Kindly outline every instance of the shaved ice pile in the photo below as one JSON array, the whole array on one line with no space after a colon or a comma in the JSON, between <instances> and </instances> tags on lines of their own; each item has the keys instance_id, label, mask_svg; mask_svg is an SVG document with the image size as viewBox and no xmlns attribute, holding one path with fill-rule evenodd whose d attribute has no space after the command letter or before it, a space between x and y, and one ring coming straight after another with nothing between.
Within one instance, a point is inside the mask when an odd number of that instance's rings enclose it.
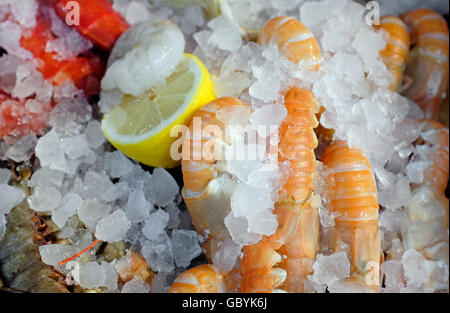
<instances>
[{"instance_id":1,"label":"shaved ice pile","mask_svg":"<svg viewBox=\"0 0 450 313\"><path fill-rule=\"evenodd\" d=\"M220 16L207 20L201 7L196 5L181 9L169 8L163 1L131 0L112 0L114 8L132 25L145 21L170 19L180 27L186 40L185 51L193 53L206 65L214 80L215 95L237 97L248 104L250 109L222 111L217 114L218 119L232 126L231 141L243 146L238 160L230 158L220 162L229 174L217 177L218 182L230 186L230 212L223 221L230 235L212 257L212 262L226 274L240 261L242 247L259 241L263 235L274 234L278 224L273 209L290 164L275 163L265 148L278 143L275 134L287 114L283 96L289 85L310 89L325 110L319 122L325 127L335 129L334 139L347 141L349 146L361 149L371 162L377 186L383 251L389 251L391 258L380 265L384 280L383 292L417 292L438 290L448 282L441 278L435 287L429 285L430 278L448 275L448 266L435 263L402 241L402 234L408 231L408 216L405 210L414 195L409 185L423 182L423 172L431 164L426 158L429 146L414 147L413 143L427 136L416 121L424 115L415 103L387 89L393 78L378 54L386 45L385 35L366 23L364 6L349 0L304 1L300 0L230 0ZM101 132L99 112L106 112L112 105L120 102L122 94L116 90L103 92L97 104L71 82L56 86L39 71L32 53L21 46L22 26L32 27L36 24L37 2L0 0L0 44L7 52L0 56L0 139L0 240L5 233L7 214L27 197L21 189L13 186L11 172L3 166L12 161L29 165L34 171L27 183L32 193L26 200L31 209L50 218L59 230L58 236L63 242L40 246L41 260L66 275L67 285L78 285L85 289L96 289L106 292L166 292L176 276L188 268L205 262L201 245L209 233L197 234L181 196L181 187L170 172L162 168L147 169L112 147ZM315 192L323 198L319 210L321 229L320 250L306 284L308 292L366 292L345 280L350 274L350 263L345 252L334 253L329 246L335 216L331 214L326 194L328 169L319 163ZM323 57L319 71L309 70L305 64L297 65L284 58L274 45L263 47L245 38L242 27L248 30L249 36L270 18L279 15L294 15L311 30L319 44ZM155 275L150 285L135 277L124 284L118 283L119 271L129 261L129 254L109 260L99 258L100 243L77 259L59 266L59 262L74 255L93 243L95 239L110 245L125 243L141 253ZM92 48L92 44L62 22L52 10L48 8L54 40L48 41L44 51L56 54L60 61L74 58ZM398 14L417 6L408 7L388 5L388 1L379 1L383 13ZM448 14L448 4L443 7L435 0L427 4ZM264 150L252 161L246 160L250 151L258 151L260 145ZM244 141L240 129L245 129L252 139ZM7 11L13 16L5 21ZM319 158L323 151L319 148L316 153Z\"/></svg>"}]
</instances>

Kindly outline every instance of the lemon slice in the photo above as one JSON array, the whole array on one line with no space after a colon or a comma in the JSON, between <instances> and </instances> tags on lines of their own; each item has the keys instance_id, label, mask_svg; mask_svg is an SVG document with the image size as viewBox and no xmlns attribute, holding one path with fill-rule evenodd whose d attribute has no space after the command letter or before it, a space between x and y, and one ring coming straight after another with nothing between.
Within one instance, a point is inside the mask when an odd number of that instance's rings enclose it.
<instances>
[{"instance_id":1,"label":"lemon slice","mask_svg":"<svg viewBox=\"0 0 450 313\"><path fill-rule=\"evenodd\" d=\"M115 107L105 114L102 121L102 131L111 144L126 155L144 164L156 167L172 168L178 166L180 161L172 158L170 154L170 147L177 138L169 136L173 125L188 125L193 116L202 106L216 98L213 91L213 84L206 68L198 58L191 54L185 53L180 63L166 80L164 85L155 86L139 97L128 95L124 96L121 104Z\"/></svg>"}]
</instances>

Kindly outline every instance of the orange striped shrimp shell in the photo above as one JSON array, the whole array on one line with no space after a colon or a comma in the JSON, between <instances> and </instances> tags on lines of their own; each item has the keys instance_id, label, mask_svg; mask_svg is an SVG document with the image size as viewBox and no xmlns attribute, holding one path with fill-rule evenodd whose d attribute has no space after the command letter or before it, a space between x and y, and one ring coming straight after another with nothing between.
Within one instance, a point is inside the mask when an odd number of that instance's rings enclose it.
<instances>
[{"instance_id":1,"label":"orange striped shrimp shell","mask_svg":"<svg viewBox=\"0 0 450 313\"><path fill-rule=\"evenodd\" d=\"M117 268L120 280L125 283L131 280L137 276L147 283L151 283L154 276L154 274L151 270L148 264L144 258L140 253L132 251L133 252L129 251L125 257L125 262L119 261Z\"/></svg>"},{"instance_id":2,"label":"orange striped shrimp shell","mask_svg":"<svg viewBox=\"0 0 450 313\"><path fill-rule=\"evenodd\" d=\"M325 150L322 161L331 171L335 184L330 193L330 207L332 211L339 214L335 219L335 226L332 246L336 252L346 251L349 257L351 265L351 276L350 280L355 282L363 287L367 287L374 291L379 291L379 277L381 244L378 214L379 209L376 191L376 186L369 161L358 149L349 148L345 141L336 141Z\"/></svg>"},{"instance_id":3,"label":"orange striped shrimp shell","mask_svg":"<svg viewBox=\"0 0 450 313\"><path fill-rule=\"evenodd\" d=\"M180 274L175 280L171 286L168 292L171 293L223 293L227 291L225 280L223 275L214 265L208 264L203 264L190 269Z\"/></svg>"},{"instance_id":4,"label":"orange striped shrimp shell","mask_svg":"<svg viewBox=\"0 0 450 313\"><path fill-rule=\"evenodd\" d=\"M274 213L277 217L279 225L274 235L265 237L258 243L244 247L241 262L241 273L242 277L241 292L273 292L285 290L291 292L303 292L305 279L312 271L312 265L318 251L319 233L318 200L313 191L316 163L314 150L317 146L317 139L313 129L319 125L314 112L317 108L317 103L310 91L294 87L289 90L285 97L285 103L288 113L280 128L279 162L289 161L292 173L280 192L280 198L275 205ZM283 261L281 253L286 257Z\"/></svg>"},{"instance_id":5,"label":"orange striped shrimp shell","mask_svg":"<svg viewBox=\"0 0 450 313\"><path fill-rule=\"evenodd\" d=\"M397 91L401 85L404 71L408 59L410 40L410 36L406 25L400 18L393 16L383 16L380 20L380 24L374 27L377 29L382 29L386 31L388 35L386 48L380 52L380 54L389 71L394 75L394 82L389 87L390 90Z\"/></svg>"},{"instance_id":6,"label":"orange striped shrimp shell","mask_svg":"<svg viewBox=\"0 0 450 313\"><path fill-rule=\"evenodd\" d=\"M286 16L281 16L270 19L259 32L257 41L261 46L266 46L272 43L276 44L283 55L294 63L298 63L301 59L309 62L313 65L313 69L318 69L321 56L320 48L315 38L309 29L294 17Z\"/></svg>"},{"instance_id":7,"label":"orange striped shrimp shell","mask_svg":"<svg viewBox=\"0 0 450 313\"><path fill-rule=\"evenodd\" d=\"M425 113L425 117L436 119L443 99L443 95L448 86L449 72L449 35L447 23L441 15L429 9L419 9L408 12L401 16L411 31L411 43L413 47L405 71L405 75L411 77L413 81L411 86L403 94L416 102L422 109Z\"/></svg>"},{"instance_id":8,"label":"orange striped shrimp shell","mask_svg":"<svg viewBox=\"0 0 450 313\"><path fill-rule=\"evenodd\" d=\"M424 139L425 143L426 144L434 146L429 153L429 157L433 164L424 171L424 180L421 184L431 186L441 193L444 193L447 186L449 174L449 130L445 125L433 120L427 120L423 119L418 121L421 123L422 131L427 133Z\"/></svg>"},{"instance_id":9,"label":"orange striped shrimp shell","mask_svg":"<svg viewBox=\"0 0 450 313\"><path fill-rule=\"evenodd\" d=\"M205 230L209 232L208 239L203 245L206 250L206 256L210 260L219 247L219 243L230 237L229 233L224 223L224 219L231 210L231 205L230 201L233 190L232 181L227 178L226 171L218 160L213 158L208 160L202 156L194 154L203 151L211 141L211 137L203 138L194 138L194 129L196 120L200 120L202 130L210 125L216 125L222 130L222 134L225 134L225 125L218 119L216 114L225 108L242 109L250 110L246 104L238 99L229 97L223 97L215 100L207 104L200 109L194 117L189 128L190 136L185 136L182 146L182 161L181 161L184 185L182 194L197 231L200 234L204 234ZM218 137L214 140L220 144L227 144L224 137Z\"/></svg>"}]
</instances>

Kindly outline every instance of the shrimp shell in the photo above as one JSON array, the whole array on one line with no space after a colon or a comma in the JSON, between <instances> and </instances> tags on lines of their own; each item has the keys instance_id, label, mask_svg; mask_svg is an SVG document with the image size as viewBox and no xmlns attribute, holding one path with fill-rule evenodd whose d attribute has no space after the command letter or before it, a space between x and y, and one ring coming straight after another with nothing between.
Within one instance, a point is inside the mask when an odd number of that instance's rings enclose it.
<instances>
[{"instance_id":1,"label":"shrimp shell","mask_svg":"<svg viewBox=\"0 0 450 313\"><path fill-rule=\"evenodd\" d=\"M380 25L375 26L376 29L382 29L386 31L388 35L386 48L380 52L380 54L389 71L394 75L394 82L389 87L390 90L397 91L401 85L404 71L408 58L410 41L410 37L407 26L405 24L400 18L393 16L383 16L380 20Z\"/></svg>"},{"instance_id":2,"label":"shrimp shell","mask_svg":"<svg viewBox=\"0 0 450 313\"><path fill-rule=\"evenodd\" d=\"M421 124L422 132L426 133L424 141L425 144L432 145L432 150L428 154L428 158L432 161L432 165L425 169L424 174L424 180L421 185L428 185L433 187L440 193L444 194L447 186L449 175L449 129L437 121L429 120L418 120Z\"/></svg>"},{"instance_id":3,"label":"shrimp shell","mask_svg":"<svg viewBox=\"0 0 450 313\"><path fill-rule=\"evenodd\" d=\"M204 151L206 145L211 138L194 138L194 123L196 118L200 118L203 127L210 125L216 125L222 130L222 134L225 134L225 125L217 117L217 113L222 109L227 107L248 108L246 104L238 99L230 97L223 97L215 100L207 104L198 111L190 125L189 130L190 136L185 136L182 146L183 155L181 161L184 185L182 195L193 221L194 226L199 234L204 234L206 230L208 233L208 240L202 245L206 250L206 256L210 261L214 254L219 248L220 243L230 236L227 228L224 223L225 218L231 210L231 196L234 191L235 185L234 181L228 175L226 169L220 166L220 162L214 159L208 160L203 157L197 158L194 156L195 151ZM224 137L213 139L221 145L229 144Z\"/></svg>"},{"instance_id":4,"label":"shrimp shell","mask_svg":"<svg viewBox=\"0 0 450 313\"><path fill-rule=\"evenodd\" d=\"M276 44L283 55L293 62L297 63L302 60L304 60L311 64L313 69L318 69L321 58L321 54L319 46L315 38L308 28L295 18L288 16L280 16L271 19L265 24L259 33L257 41L261 46L266 46L272 43Z\"/></svg>"},{"instance_id":5,"label":"shrimp shell","mask_svg":"<svg viewBox=\"0 0 450 313\"><path fill-rule=\"evenodd\" d=\"M168 292L171 293L223 293L227 290L225 281L224 276L214 265L210 264L203 264L190 269L180 274L175 280Z\"/></svg>"},{"instance_id":6,"label":"shrimp shell","mask_svg":"<svg viewBox=\"0 0 450 313\"><path fill-rule=\"evenodd\" d=\"M336 141L326 149L321 160L331 170L335 185L330 191L330 206L332 211L339 214L335 219L335 227L332 242L333 249L337 252L345 250L345 246L350 246L347 252L351 265L351 277L349 281L354 281L359 285L379 292L379 284L380 254L381 246L378 213L379 208L377 199L376 186L369 161L362 154L358 149L349 148L345 141Z\"/></svg>"},{"instance_id":7,"label":"shrimp shell","mask_svg":"<svg viewBox=\"0 0 450 313\"><path fill-rule=\"evenodd\" d=\"M447 23L443 17L434 11L427 9L419 9L408 12L401 16L411 31L411 43L413 47L406 67L405 74L413 79L413 83L409 88L405 90L404 95L411 99L419 105L425 113L425 117L436 119L443 99L443 95L448 86L449 72L449 36Z\"/></svg>"},{"instance_id":8,"label":"shrimp shell","mask_svg":"<svg viewBox=\"0 0 450 313\"><path fill-rule=\"evenodd\" d=\"M280 128L279 161L289 161L292 169L292 173L280 192L280 200L276 203L274 212L277 216L279 225L275 234L269 237L265 236L261 241L253 245L244 247L241 263L241 271L242 279L241 292L269 292L286 290L292 292L304 292L304 285L307 275L311 274L314 260L319 248L319 233L318 200L313 191L316 161L313 150L317 147L317 140L313 128L317 127L318 122L314 114L317 104L311 92L295 87L289 90L285 97L285 103L288 113ZM284 254L286 258L282 260L280 253Z\"/></svg>"}]
</instances>

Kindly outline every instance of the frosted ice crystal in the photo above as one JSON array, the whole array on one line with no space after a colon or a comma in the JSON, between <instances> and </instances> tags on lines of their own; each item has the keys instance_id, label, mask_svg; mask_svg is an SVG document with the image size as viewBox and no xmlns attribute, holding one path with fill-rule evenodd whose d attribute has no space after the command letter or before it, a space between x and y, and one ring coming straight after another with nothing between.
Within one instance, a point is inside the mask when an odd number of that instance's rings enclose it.
<instances>
[{"instance_id":1,"label":"frosted ice crystal","mask_svg":"<svg viewBox=\"0 0 450 313\"><path fill-rule=\"evenodd\" d=\"M121 177L130 172L133 168L133 163L120 151L117 150L111 153L107 152L105 156L105 168L110 174L111 178L117 178Z\"/></svg>"},{"instance_id":2,"label":"frosted ice crystal","mask_svg":"<svg viewBox=\"0 0 450 313\"><path fill-rule=\"evenodd\" d=\"M47 245L39 246L39 250L41 257L43 263L53 266L57 267L58 263L72 256L77 253L76 249L72 246L61 244L49 244Z\"/></svg>"},{"instance_id":3,"label":"frosted ice crystal","mask_svg":"<svg viewBox=\"0 0 450 313\"><path fill-rule=\"evenodd\" d=\"M174 256L175 264L179 267L187 267L192 262L190 261L200 255L202 251L199 244L198 240L198 236L196 231L184 230L179 230L175 229L172 233L172 241Z\"/></svg>"},{"instance_id":4,"label":"frosted ice crystal","mask_svg":"<svg viewBox=\"0 0 450 313\"><path fill-rule=\"evenodd\" d=\"M157 210L157 211L151 214L145 221L145 225L142 231L143 231L144 235L150 240L153 240L157 238L164 230L169 220L169 214L162 210Z\"/></svg>"},{"instance_id":5,"label":"frosted ice crystal","mask_svg":"<svg viewBox=\"0 0 450 313\"><path fill-rule=\"evenodd\" d=\"M37 142L37 138L34 134L30 134L23 137L19 140L7 150L5 156L11 159L16 162L21 162L29 160L33 154Z\"/></svg>"},{"instance_id":6,"label":"frosted ice crystal","mask_svg":"<svg viewBox=\"0 0 450 313\"><path fill-rule=\"evenodd\" d=\"M175 180L165 169L161 168L155 168L149 181L146 187L146 196L150 200L157 205L162 207L166 206L173 200L175 196L179 191L179 187Z\"/></svg>"},{"instance_id":7,"label":"frosted ice crystal","mask_svg":"<svg viewBox=\"0 0 450 313\"><path fill-rule=\"evenodd\" d=\"M152 271L163 272L171 272L174 268L174 259L172 249L172 244L170 238L162 236L164 239L160 241L146 241L142 249L142 253L147 262L151 267Z\"/></svg>"},{"instance_id":8,"label":"frosted ice crystal","mask_svg":"<svg viewBox=\"0 0 450 313\"><path fill-rule=\"evenodd\" d=\"M138 277L134 277L133 279L127 282L122 286L121 293L149 293L150 291L150 286L144 282Z\"/></svg>"},{"instance_id":9,"label":"frosted ice crystal","mask_svg":"<svg viewBox=\"0 0 450 313\"><path fill-rule=\"evenodd\" d=\"M124 211L119 209L107 216L98 221L95 234L98 239L106 242L113 243L124 239L127 232L131 225L130 221L128 220Z\"/></svg>"},{"instance_id":10,"label":"frosted ice crystal","mask_svg":"<svg viewBox=\"0 0 450 313\"><path fill-rule=\"evenodd\" d=\"M52 213L52 219L58 227L62 228L65 224L68 218L76 214L81 207L83 203L83 199L77 194L73 193L70 193L65 195L62 199L61 206L56 209Z\"/></svg>"},{"instance_id":11,"label":"frosted ice crystal","mask_svg":"<svg viewBox=\"0 0 450 313\"><path fill-rule=\"evenodd\" d=\"M338 252L327 256L320 254L318 254L313 266L314 272L311 279L320 284L329 284L345 278L349 277L350 273L350 263L345 252Z\"/></svg>"},{"instance_id":12,"label":"frosted ice crystal","mask_svg":"<svg viewBox=\"0 0 450 313\"><path fill-rule=\"evenodd\" d=\"M95 230L95 228L97 221L104 217L108 215L111 210L110 206L97 200L93 199L88 199L83 202L82 207L78 211L78 216L81 221L91 230Z\"/></svg>"},{"instance_id":13,"label":"frosted ice crystal","mask_svg":"<svg viewBox=\"0 0 450 313\"><path fill-rule=\"evenodd\" d=\"M57 208L61 203L62 198L60 192L56 188L49 186L43 186L39 187L36 187L32 195L27 199L31 209L32 209L38 212L49 212Z\"/></svg>"},{"instance_id":14,"label":"frosted ice crystal","mask_svg":"<svg viewBox=\"0 0 450 313\"><path fill-rule=\"evenodd\" d=\"M14 207L22 202L22 201L25 197L25 193L20 189L16 187L11 186L4 184L0 184L0 197L3 201L0 201L0 215L7 214Z\"/></svg>"}]
</instances>

